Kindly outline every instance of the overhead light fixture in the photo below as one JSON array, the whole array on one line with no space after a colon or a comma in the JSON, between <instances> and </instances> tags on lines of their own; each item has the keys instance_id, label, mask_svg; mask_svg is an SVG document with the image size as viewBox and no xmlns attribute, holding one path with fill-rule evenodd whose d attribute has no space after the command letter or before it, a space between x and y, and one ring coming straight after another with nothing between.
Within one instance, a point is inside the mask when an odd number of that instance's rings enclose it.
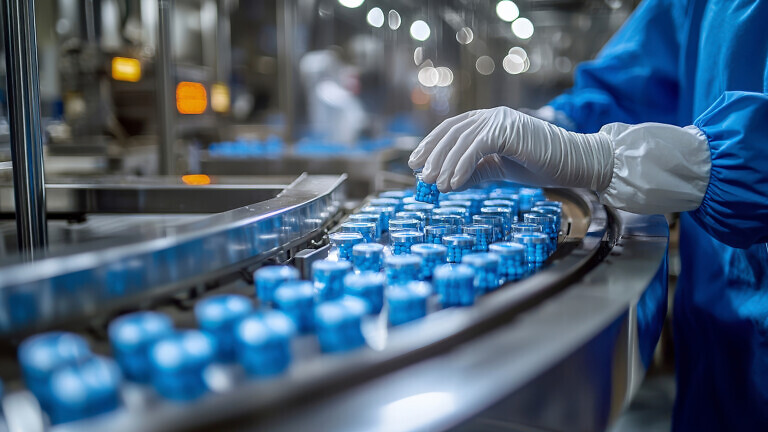
<instances>
[{"instance_id":1,"label":"overhead light fixture","mask_svg":"<svg viewBox=\"0 0 768 432\"><path fill-rule=\"evenodd\" d=\"M384 23L384 15L382 10L378 7L374 7L368 12L367 17L367 22L372 26L378 28L382 27Z\"/></svg>"},{"instance_id":2,"label":"overhead light fixture","mask_svg":"<svg viewBox=\"0 0 768 432\"><path fill-rule=\"evenodd\" d=\"M176 90L176 101L177 109L180 114L201 114L205 112L207 105L207 93L205 88L201 83L195 82L188 82L184 81L178 83Z\"/></svg>"},{"instance_id":3,"label":"overhead light fixture","mask_svg":"<svg viewBox=\"0 0 768 432\"><path fill-rule=\"evenodd\" d=\"M341 5L348 8L356 8L360 6L364 3L364 0L338 0Z\"/></svg>"},{"instance_id":4,"label":"overhead light fixture","mask_svg":"<svg viewBox=\"0 0 768 432\"><path fill-rule=\"evenodd\" d=\"M429 26L425 21L421 20L417 20L412 23L410 30L410 34L413 39L420 41L426 41L429 37L431 32Z\"/></svg>"},{"instance_id":5,"label":"overhead light fixture","mask_svg":"<svg viewBox=\"0 0 768 432\"><path fill-rule=\"evenodd\" d=\"M517 5L512 1L508 0L502 0L497 4L496 8L496 12L500 19L507 22L512 22L519 17L519 9Z\"/></svg>"},{"instance_id":6,"label":"overhead light fixture","mask_svg":"<svg viewBox=\"0 0 768 432\"><path fill-rule=\"evenodd\" d=\"M511 27L513 32L518 38L523 39L529 39L534 33L534 26L532 22L527 18L521 17L512 22Z\"/></svg>"}]
</instances>

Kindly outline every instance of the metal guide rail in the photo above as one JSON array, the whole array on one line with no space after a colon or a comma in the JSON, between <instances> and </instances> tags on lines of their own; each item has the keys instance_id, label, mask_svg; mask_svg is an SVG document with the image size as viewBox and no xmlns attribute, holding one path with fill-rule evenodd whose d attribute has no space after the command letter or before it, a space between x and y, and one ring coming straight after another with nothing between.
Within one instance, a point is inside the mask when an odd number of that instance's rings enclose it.
<instances>
[{"instance_id":1,"label":"metal guide rail","mask_svg":"<svg viewBox=\"0 0 768 432\"><path fill-rule=\"evenodd\" d=\"M205 381L210 391L199 399L183 403L164 401L148 385L126 384L122 386L120 409L91 419L49 426L31 394L25 391L11 392L3 401L8 424L23 426L11 430L102 430L123 431L206 430L382 430L435 430L451 428L506 400L506 412L529 425L548 424L533 417L539 410L525 409L518 401L536 393L525 386L555 370L572 355L593 345L608 328L611 363L636 381L645 369L636 362L638 338L637 314L631 312L663 263L666 244L666 224L652 219L623 226L624 215L609 213L587 192L553 189L548 196L564 202L564 232L557 250L538 273L482 296L473 307L440 309L432 305L428 317L397 327L387 327L386 314L368 317L362 323L367 346L345 353L322 355L312 335L295 338L291 343L294 360L286 373L269 379L250 378L236 365L215 364L206 370ZM329 227L341 203L343 178L308 181L314 177L302 177L274 200L258 204L262 211L245 208L218 215L191 226L170 242L178 248L186 234L209 248L194 248L199 260L176 275L186 275L183 285L178 279L152 279L161 266L144 267L149 261L137 261L132 270L102 281L123 281L129 275L153 287L150 291L123 290L122 303L109 296L91 300L93 305L118 304L135 309L137 300L166 297L204 275L210 282L212 273L232 273L234 268L252 267ZM595 275L603 274L607 261L622 261L616 253L628 243L647 247L637 270L624 281L631 288L621 295L614 293L615 306L580 317L565 310L553 313L552 306ZM192 307L201 298L222 293L254 294L251 282L243 278L215 283L208 292L174 298L173 303L144 302L146 306L169 314L177 328L196 328ZM619 410L599 398L584 424L604 424ZM103 331L91 327L85 334L94 353L109 355L111 349ZM327 247L282 256L300 268L325 255ZM576 320L552 340L514 337L550 330L566 316ZM631 396L633 385L613 385L607 392L623 401ZM29 293L38 291L52 277L47 272ZM79 307L66 312L81 317L94 309ZM549 426L556 430L577 429L554 421ZM616 361L615 350L631 352L626 358ZM553 398L556 408L574 401ZM621 240L624 233L641 234L634 239ZM645 331L642 340L655 340L653 332ZM597 380L598 390L604 393L604 382ZM55 316L37 323L56 323ZM33 327L11 326L13 332ZM280 223L264 222L279 215ZM252 227L236 236L231 231ZM522 366L510 371L510 363ZM584 320L592 326L575 325Z\"/></svg>"}]
</instances>

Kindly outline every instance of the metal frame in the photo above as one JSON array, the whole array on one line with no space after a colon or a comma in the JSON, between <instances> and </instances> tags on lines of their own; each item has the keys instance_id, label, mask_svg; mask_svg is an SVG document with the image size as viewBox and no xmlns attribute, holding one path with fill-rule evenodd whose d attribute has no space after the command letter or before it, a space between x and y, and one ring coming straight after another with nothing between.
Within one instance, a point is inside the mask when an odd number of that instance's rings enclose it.
<instances>
[{"instance_id":1,"label":"metal frame","mask_svg":"<svg viewBox=\"0 0 768 432\"><path fill-rule=\"evenodd\" d=\"M39 91L39 73L38 68L34 5L34 0L6 0L2 6L2 22L4 31L9 117L16 217L19 249L26 258L35 258L46 248L47 238L46 209L41 117Z\"/></svg>"},{"instance_id":2,"label":"metal frame","mask_svg":"<svg viewBox=\"0 0 768 432\"><path fill-rule=\"evenodd\" d=\"M149 235L132 241L128 244L66 249L53 256L30 263L16 263L0 268L0 337L32 332L99 314L139 300L145 303L155 298L220 277L288 249L309 238L321 234L327 225L333 221L340 208L346 176L314 176L302 175L275 198L215 215L178 227L172 237Z\"/></svg>"}]
</instances>

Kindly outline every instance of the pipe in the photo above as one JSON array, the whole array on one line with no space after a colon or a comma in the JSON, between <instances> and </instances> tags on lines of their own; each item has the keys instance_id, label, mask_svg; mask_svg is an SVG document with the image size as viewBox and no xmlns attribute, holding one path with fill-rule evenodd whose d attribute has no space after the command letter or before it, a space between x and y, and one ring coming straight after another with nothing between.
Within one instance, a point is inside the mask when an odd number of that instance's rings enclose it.
<instances>
[{"instance_id":1,"label":"pipe","mask_svg":"<svg viewBox=\"0 0 768 432\"><path fill-rule=\"evenodd\" d=\"M42 253L47 245L47 229L41 118L34 6L34 0L7 0L3 2L2 16L5 41L8 99L14 192L18 243L20 252L28 259L33 259Z\"/></svg>"},{"instance_id":2,"label":"pipe","mask_svg":"<svg viewBox=\"0 0 768 432\"><path fill-rule=\"evenodd\" d=\"M159 0L157 51L156 55L157 73L157 82L159 142L158 148L159 154L159 173L165 175L175 175L175 90L171 38L172 34L173 0Z\"/></svg>"}]
</instances>

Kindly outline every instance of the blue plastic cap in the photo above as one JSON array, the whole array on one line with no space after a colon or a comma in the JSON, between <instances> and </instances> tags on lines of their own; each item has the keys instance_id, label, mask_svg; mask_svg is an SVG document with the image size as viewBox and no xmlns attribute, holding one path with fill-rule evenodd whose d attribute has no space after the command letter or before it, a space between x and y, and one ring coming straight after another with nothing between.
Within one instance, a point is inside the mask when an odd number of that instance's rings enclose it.
<instances>
[{"instance_id":1,"label":"blue plastic cap","mask_svg":"<svg viewBox=\"0 0 768 432\"><path fill-rule=\"evenodd\" d=\"M547 244L549 241L549 237L545 234L536 232L534 233L526 233L518 234L514 236L514 240L519 243L524 244Z\"/></svg>"},{"instance_id":2,"label":"blue plastic cap","mask_svg":"<svg viewBox=\"0 0 768 432\"><path fill-rule=\"evenodd\" d=\"M68 366L58 370L52 375L50 384L51 400L47 410L53 424L58 424L87 418L114 410L120 405L120 387L122 379L119 368L113 360L95 355L85 362L80 364Z\"/></svg>"},{"instance_id":3,"label":"blue plastic cap","mask_svg":"<svg viewBox=\"0 0 768 432\"><path fill-rule=\"evenodd\" d=\"M414 281L403 284L394 285L387 288L387 299L391 302L396 302L402 300L426 300L432 293L432 288L430 283L421 281Z\"/></svg>"},{"instance_id":4,"label":"blue plastic cap","mask_svg":"<svg viewBox=\"0 0 768 432\"><path fill-rule=\"evenodd\" d=\"M501 256L522 256L524 253L524 248L521 244L510 242L497 242L499 243L494 243L489 246L489 251L497 254Z\"/></svg>"},{"instance_id":5,"label":"blue plastic cap","mask_svg":"<svg viewBox=\"0 0 768 432\"><path fill-rule=\"evenodd\" d=\"M297 328L293 320L285 313L275 310L266 310L248 316L239 323L236 328L237 350L239 362L249 374L257 376L271 376L279 374L286 370L291 361L290 340L296 333Z\"/></svg>"},{"instance_id":6,"label":"blue plastic cap","mask_svg":"<svg viewBox=\"0 0 768 432\"><path fill-rule=\"evenodd\" d=\"M53 371L59 368L81 362L88 358L92 355L87 343L81 336L66 332L49 332L30 337L23 341L18 352L19 362L24 374L25 378L42 379L47 379Z\"/></svg>"},{"instance_id":7,"label":"blue plastic cap","mask_svg":"<svg viewBox=\"0 0 768 432\"><path fill-rule=\"evenodd\" d=\"M348 272L352 270L352 265L350 262L346 261L319 260L312 263L312 273L319 272L327 273L340 272Z\"/></svg>"},{"instance_id":8,"label":"blue plastic cap","mask_svg":"<svg viewBox=\"0 0 768 432\"><path fill-rule=\"evenodd\" d=\"M214 336L217 341L217 359L226 362L234 360L235 356L234 335L234 325L241 319L249 314L253 308L251 300L244 296L231 294L213 296L202 300L195 305L195 314L199 327Z\"/></svg>"},{"instance_id":9,"label":"blue plastic cap","mask_svg":"<svg viewBox=\"0 0 768 432\"><path fill-rule=\"evenodd\" d=\"M256 296L264 303L270 303L273 299L274 291L280 283L287 281L299 279L300 275L296 268L289 266L282 265L280 266L268 266L260 268L254 272L254 282L256 289Z\"/></svg>"},{"instance_id":10,"label":"blue plastic cap","mask_svg":"<svg viewBox=\"0 0 768 432\"><path fill-rule=\"evenodd\" d=\"M468 265L464 264L445 264L436 267L434 271L434 280L445 279L456 279L463 280L461 279L473 280L475 275L474 269Z\"/></svg>"},{"instance_id":11,"label":"blue plastic cap","mask_svg":"<svg viewBox=\"0 0 768 432\"><path fill-rule=\"evenodd\" d=\"M475 241L475 237L465 234L456 234L452 235L443 237L443 245L469 246L473 246Z\"/></svg>"},{"instance_id":12,"label":"blue plastic cap","mask_svg":"<svg viewBox=\"0 0 768 432\"><path fill-rule=\"evenodd\" d=\"M216 340L206 332L195 330L179 331L156 342L150 350L150 359L156 372L161 373L167 372L172 373L195 369L202 369L214 360L216 349Z\"/></svg>"},{"instance_id":13,"label":"blue plastic cap","mask_svg":"<svg viewBox=\"0 0 768 432\"><path fill-rule=\"evenodd\" d=\"M382 253L384 249L384 245L377 243L364 243L353 246L353 254L359 253L363 255L376 254Z\"/></svg>"},{"instance_id":14,"label":"blue plastic cap","mask_svg":"<svg viewBox=\"0 0 768 432\"><path fill-rule=\"evenodd\" d=\"M414 281L406 284L391 286L387 288L387 300L389 307L389 322L393 325L399 325L425 316L427 311L426 309L427 299L432 293L432 289L430 284L425 282L418 282Z\"/></svg>"},{"instance_id":15,"label":"blue plastic cap","mask_svg":"<svg viewBox=\"0 0 768 432\"><path fill-rule=\"evenodd\" d=\"M471 253L473 254L465 255L462 259L462 263L478 268L493 267L497 268L500 263L500 258L498 254L492 253Z\"/></svg>"},{"instance_id":16,"label":"blue plastic cap","mask_svg":"<svg viewBox=\"0 0 768 432\"><path fill-rule=\"evenodd\" d=\"M447 254L447 249L445 246L436 244L428 243L419 243L421 244L416 244L411 247L411 254L424 257L425 256L431 257L436 256L442 256Z\"/></svg>"},{"instance_id":17,"label":"blue plastic cap","mask_svg":"<svg viewBox=\"0 0 768 432\"><path fill-rule=\"evenodd\" d=\"M145 382L150 379L149 350L153 343L166 336L170 335L174 332L172 320L165 314L149 311L144 311L124 315L112 321L109 326L108 332L114 355L124 374L128 379L141 382Z\"/></svg>"},{"instance_id":18,"label":"blue plastic cap","mask_svg":"<svg viewBox=\"0 0 768 432\"><path fill-rule=\"evenodd\" d=\"M205 368L213 362L217 353L216 341L208 333L196 330L185 330L169 335L155 343L150 350L149 358L152 369L152 382L155 389L161 396L171 399L183 401L195 399L208 391L203 375Z\"/></svg>"},{"instance_id":19,"label":"blue plastic cap","mask_svg":"<svg viewBox=\"0 0 768 432\"><path fill-rule=\"evenodd\" d=\"M196 304L194 309L196 318L199 325L203 330L214 331L224 327L230 326L235 322L250 313L253 307L250 299L242 295L228 294L223 295L218 295L206 298L200 301Z\"/></svg>"},{"instance_id":20,"label":"blue plastic cap","mask_svg":"<svg viewBox=\"0 0 768 432\"><path fill-rule=\"evenodd\" d=\"M369 311L367 302L357 297L345 295L341 299L322 303L315 308L315 323L322 352L339 352L357 348L365 343L361 328L361 317Z\"/></svg>"},{"instance_id":21,"label":"blue plastic cap","mask_svg":"<svg viewBox=\"0 0 768 432\"><path fill-rule=\"evenodd\" d=\"M293 321L299 332L304 333L312 331L314 327L314 283L307 281L290 281L282 284L275 293L275 301L277 308L287 314Z\"/></svg>"}]
</instances>

